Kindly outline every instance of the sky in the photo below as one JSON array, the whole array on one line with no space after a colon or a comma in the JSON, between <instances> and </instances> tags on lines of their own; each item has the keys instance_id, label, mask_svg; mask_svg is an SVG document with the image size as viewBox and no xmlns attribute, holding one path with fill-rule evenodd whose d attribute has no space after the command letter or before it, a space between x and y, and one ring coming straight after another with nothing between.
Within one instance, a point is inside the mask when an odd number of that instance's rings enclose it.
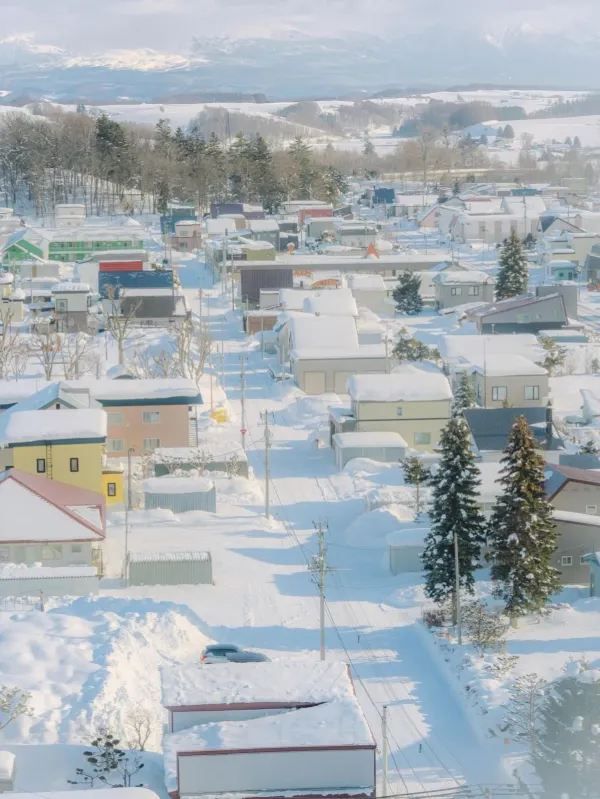
<instances>
[{"instance_id":1,"label":"sky","mask_svg":"<svg viewBox=\"0 0 600 799\"><path fill-rule=\"evenodd\" d=\"M338 34L363 33L393 38L434 25L447 26L449 31L476 30L501 43L505 31L523 28L531 32L548 33L564 31L565 26L584 31L600 30L600 5L597 0L571 0L567 17L564 4L549 0L382 0L100 0L1 0L3 38L19 37L40 45L55 45L73 53L88 54L124 48L144 48L188 54L193 40L220 36L251 37L288 35L292 32L306 35L333 36Z\"/></svg>"}]
</instances>

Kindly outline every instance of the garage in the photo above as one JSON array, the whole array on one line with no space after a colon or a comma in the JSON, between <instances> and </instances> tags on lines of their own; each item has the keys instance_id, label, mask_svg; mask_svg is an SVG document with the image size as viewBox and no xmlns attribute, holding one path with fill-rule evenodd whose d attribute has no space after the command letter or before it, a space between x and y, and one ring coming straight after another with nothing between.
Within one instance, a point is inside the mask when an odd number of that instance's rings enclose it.
<instances>
[{"instance_id":1,"label":"garage","mask_svg":"<svg viewBox=\"0 0 600 799\"><path fill-rule=\"evenodd\" d=\"M326 389L326 380L324 372L316 371L307 371L304 375L304 383L303 390L308 394L312 394L316 395L325 393Z\"/></svg>"}]
</instances>

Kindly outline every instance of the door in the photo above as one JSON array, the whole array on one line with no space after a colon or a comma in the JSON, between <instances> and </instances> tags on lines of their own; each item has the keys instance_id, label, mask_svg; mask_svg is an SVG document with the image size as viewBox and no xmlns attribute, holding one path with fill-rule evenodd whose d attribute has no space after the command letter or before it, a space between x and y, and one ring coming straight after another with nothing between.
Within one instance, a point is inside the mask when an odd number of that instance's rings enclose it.
<instances>
[{"instance_id":1,"label":"door","mask_svg":"<svg viewBox=\"0 0 600 799\"><path fill-rule=\"evenodd\" d=\"M325 372L307 371L304 375L304 390L307 394L311 394L315 395L324 393L326 384L325 379Z\"/></svg>"}]
</instances>

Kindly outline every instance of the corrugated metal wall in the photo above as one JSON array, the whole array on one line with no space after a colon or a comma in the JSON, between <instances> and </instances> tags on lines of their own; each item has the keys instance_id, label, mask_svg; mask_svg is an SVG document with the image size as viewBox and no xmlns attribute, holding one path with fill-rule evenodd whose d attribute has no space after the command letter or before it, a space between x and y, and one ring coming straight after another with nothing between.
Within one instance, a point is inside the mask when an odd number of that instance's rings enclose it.
<instances>
[{"instance_id":1,"label":"corrugated metal wall","mask_svg":"<svg viewBox=\"0 0 600 799\"><path fill-rule=\"evenodd\" d=\"M207 556L202 559L184 559L178 560L164 559L132 560L129 564L129 585L181 585L212 584L212 561L209 553L202 553Z\"/></svg>"},{"instance_id":2,"label":"corrugated metal wall","mask_svg":"<svg viewBox=\"0 0 600 799\"><path fill-rule=\"evenodd\" d=\"M175 513L183 513L196 510L212 512L216 512L216 491L214 485L211 490L206 492L182 493L163 494L149 493L145 493L145 509L168 509Z\"/></svg>"},{"instance_id":3,"label":"corrugated metal wall","mask_svg":"<svg viewBox=\"0 0 600 799\"><path fill-rule=\"evenodd\" d=\"M96 574L91 576L53 577L29 577L6 578L0 579L0 597L7 597L24 596L39 597L40 591L45 596L83 596L89 594L94 594L98 592L99 578Z\"/></svg>"}]
</instances>

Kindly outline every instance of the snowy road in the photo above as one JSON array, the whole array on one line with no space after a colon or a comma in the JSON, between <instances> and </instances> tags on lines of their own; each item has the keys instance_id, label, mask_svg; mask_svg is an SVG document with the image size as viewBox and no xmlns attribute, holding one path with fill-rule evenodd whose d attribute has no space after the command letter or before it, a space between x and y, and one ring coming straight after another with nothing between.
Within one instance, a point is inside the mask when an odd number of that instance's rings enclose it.
<instances>
[{"instance_id":1,"label":"snowy road","mask_svg":"<svg viewBox=\"0 0 600 799\"><path fill-rule=\"evenodd\" d=\"M329 563L334 571L328 576L328 618L327 647L332 656L351 660L358 694L375 737L381 743L381 717L384 705L388 706L389 775L390 793L455 787L466 782L472 785L506 781L497 744L480 737L460 699L456 697L429 651L418 626L419 602L406 602L406 607L395 607L386 601L403 585L398 578L386 577L372 560L373 551L351 549L342 543L342 532L365 508L362 500L353 496L340 499L333 482L334 467L331 453L309 442L307 426L294 415L294 395L287 386L274 384L267 371L267 365L275 366L271 359L264 362L259 352L249 349L236 318L224 323L218 299L212 302L212 324L225 338L225 387L233 412L241 417L239 370L240 353L247 355L246 412L248 455L257 477L264 479L263 411L269 411L272 438L271 461L271 502L274 517L281 520L296 545L294 551L300 565L316 552L316 539L313 522L328 521ZM315 621L318 617L317 589L306 579L300 593L313 592ZM318 650L318 632L315 627L313 647Z\"/></svg>"}]
</instances>

